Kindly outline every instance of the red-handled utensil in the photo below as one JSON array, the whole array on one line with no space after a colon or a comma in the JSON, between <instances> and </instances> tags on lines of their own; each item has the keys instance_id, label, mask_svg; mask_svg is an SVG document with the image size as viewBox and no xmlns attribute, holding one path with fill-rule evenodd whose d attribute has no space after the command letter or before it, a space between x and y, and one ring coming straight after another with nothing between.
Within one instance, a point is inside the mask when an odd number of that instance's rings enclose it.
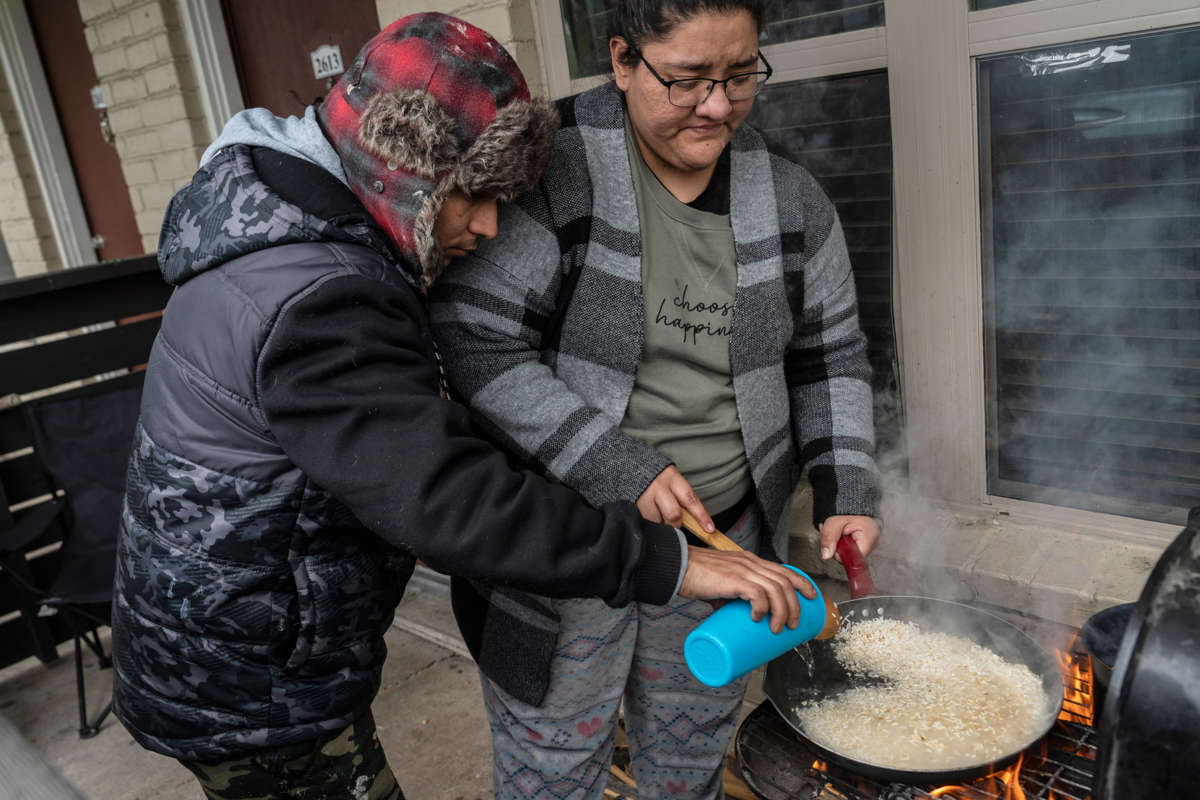
<instances>
[{"instance_id":1,"label":"red-handled utensil","mask_svg":"<svg viewBox=\"0 0 1200 800\"><path fill-rule=\"evenodd\" d=\"M856 543L850 535L845 535L839 538L837 546L837 552L840 557L848 578L851 598L856 599L866 596L878 595L865 559Z\"/></svg>"}]
</instances>

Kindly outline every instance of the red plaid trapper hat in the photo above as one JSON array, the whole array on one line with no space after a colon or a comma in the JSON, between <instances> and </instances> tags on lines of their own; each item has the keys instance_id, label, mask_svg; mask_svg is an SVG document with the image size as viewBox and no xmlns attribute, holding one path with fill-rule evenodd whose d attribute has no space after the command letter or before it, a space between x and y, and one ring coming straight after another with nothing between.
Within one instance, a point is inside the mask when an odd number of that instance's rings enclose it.
<instances>
[{"instance_id":1,"label":"red plaid trapper hat","mask_svg":"<svg viewBox=\"0 0 1200 800\"><path fill-rule=\"evenodd\" d=\"M375 221L382 226L401 256L419 265L422 281L431 283L441 267L442 251L432 231L445 197L457 188L471 195L493 195L508 200L533 186L549 159L558 120L550 102L532 99L517 64L498 42L481 29L442 13L420 13L399 19L370 40L316 110L323 131L340 158L350 186Z\"/></svg>"}]
</instances>

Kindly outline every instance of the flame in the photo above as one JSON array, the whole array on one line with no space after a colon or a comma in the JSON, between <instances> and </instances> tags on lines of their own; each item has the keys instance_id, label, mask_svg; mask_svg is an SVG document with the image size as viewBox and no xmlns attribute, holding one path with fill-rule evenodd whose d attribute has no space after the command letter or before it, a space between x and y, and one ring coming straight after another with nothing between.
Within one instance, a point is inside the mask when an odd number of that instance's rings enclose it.
<instances>
[{"instance_id":1,"label":"flame","mask_svg":"<svg viewBox=\"0 0 1200 800\"><path fill-rule=\"evenodd\" d=\"M1020 771L1023 761L1023 754L1014 765L1005 771L1002 778L1006 787L1006 791L1004 795L1004 800L1027 800L1026 794L1020 785L1019 778Z\"/></svg>"},{"instance_id":2,"label":"flame","mask_svg":"<svg viewBox=\"0 0 1200 800\"><path fill-rule=\"evenodd\" d=\"M963 800L980 797L986 792L988 797L1000 797L1004 800L1029 800L1019 781L1019 776L1024 757L1023 753L1014 765L977 781L974 788L960 785L946 785L933 790L929 794L936 799L947 796Z\"/></svg>"},{"instance_id":3,"label":"flame","mask_svg":"<svg viewBox=\"0 0 1200 800\"><path fill-rule=\"evenodd\" d=\"M820 794L815 796L821 800L851 800L845 794L840 791L830 782L824 782L820 789ZM827 762L821 759L815 759L812 763L811 768L814 773L825 773L827 770ZM815 774L814 777L822 777Z\"/></svg>"},{"instance_id":4,"label":"flame","mask_svg":"<svg viewBox=\"0 0 1200 800\"><path fill-rule=\"evenodd\" d=\"M1055 656L1063 673L1064 683L1064 703L1059 715L1060 720L1092 726L1094 721L1093 673L1090 655L1074 654L1055 649Z\"/></svg>"}]
</instances>

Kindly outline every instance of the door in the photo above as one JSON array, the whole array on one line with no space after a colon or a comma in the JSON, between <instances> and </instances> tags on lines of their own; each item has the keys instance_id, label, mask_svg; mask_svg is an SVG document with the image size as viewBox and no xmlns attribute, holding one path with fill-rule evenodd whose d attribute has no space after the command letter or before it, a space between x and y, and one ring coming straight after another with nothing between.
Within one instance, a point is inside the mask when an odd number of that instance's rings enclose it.
<instances>
[{"instance_id":1,"label":"door","mask_svg":"<svg viewBox=\"0 0 1200 800\"><path fill-rule=\"evenodd\" d=\"M144 252L127 186L116 149L102 131L102 112L93 104L92 89L99 83L84 35L84 26L76 0L26 0L25 4L65 142L99 260L115 259L140 255Z\"/></svg>"},{"instance_id":2,"label":"door","mask_svg":"<svg viewBox=\"0 0 1200 800\"><path fill-rule=\"evenodd\" d=\"M306 107L323 97L338 75L316 78L312 55L321 46L338 46L343 69L351 63L361 47L381 29L375 0L221 0L246 108L266 107L279 116L300 116ZM324 66L330 66L331 60L327 58Z\"/></svg>"}]
</instances>

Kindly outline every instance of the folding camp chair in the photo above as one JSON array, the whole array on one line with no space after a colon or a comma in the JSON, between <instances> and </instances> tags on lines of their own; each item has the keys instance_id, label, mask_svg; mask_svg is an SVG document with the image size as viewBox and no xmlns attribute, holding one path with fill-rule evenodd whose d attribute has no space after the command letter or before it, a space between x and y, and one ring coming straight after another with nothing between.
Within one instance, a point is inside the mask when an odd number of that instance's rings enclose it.
<instances>
[{"instance_id":1,"label":"folding camp chair","mask_svg":"<svg viewBox=\"0 0 1200 800\"><path fill-rule=\"evenodd\" d=\"M25 553L36 546L39 539L50 540L51 532L58 524L66 504L61 500L52 499L37 505L18 519L9 510L10 503L2 483L0 483L0 575L7 575L14 591L17 608L24 622L38 658L47 664L57 657L54 635L37 616L37 608L42 594L34 588L35 580L26 560Z\"/></svg>"},{"instance_id":2,"label":"folding camp chair","mask_svg":"<svg viewBox=\"0 0 1200 800\"><path fill-rule=\"evenodd\" d=\"M28 403L25 412L33 437L35 455L58 488L63 491L65 528L56 575L40 599L43 612L61 612L70 623L73 636L81 738L93 737L111 709L111 700L91 723L87 716L81 642L85 642L98 658L101 669L111 667L111 659L103 650L97 628L110 622L118 534L127 463L140 406L141 386L111 391L98 390L60 399L49 398Z\"/></svg>"}]
</instances>

